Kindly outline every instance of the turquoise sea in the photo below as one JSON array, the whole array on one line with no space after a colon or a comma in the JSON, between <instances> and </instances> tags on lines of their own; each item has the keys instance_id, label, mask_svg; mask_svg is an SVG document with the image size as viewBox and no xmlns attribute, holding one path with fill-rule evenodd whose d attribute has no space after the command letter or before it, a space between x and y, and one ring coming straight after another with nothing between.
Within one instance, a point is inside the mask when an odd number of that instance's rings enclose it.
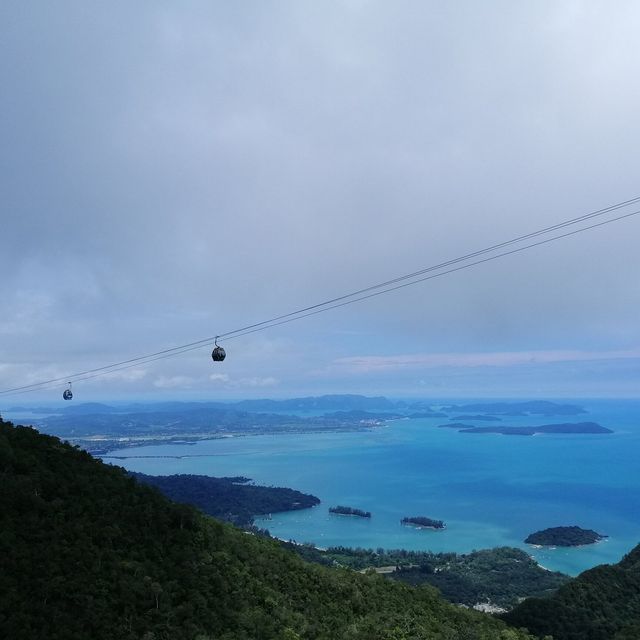
<instances>
[{"instance_id":1,"label":"turquoise sea","mask_svg":"<svg viewBox=\"0 0 640 640\"><path fill-rule=\"evenodd\" d=\"M441 418L401 420L364 432L231 437L188 444L152 446L110 452L127 459L104 459L134 471L162 475L182 473L251 477L258 484L292 487L318 496L323 502L313 509L278 514L256 521L275 536L325 547L337 545L465 552L502 545L523 547L545 567L574 575L597 564L615 562L640 541L640 402L631 400L577 400L589 413L573 417L504 417L501 422L475 424L512 426L594 421L615 431L609 435L540 435L527 437L492 434L464 434L436 427L446 421ZM527 534L543 528L575 524L610 536L605 542L578 548L536 549L522 543ZM448 526L443 531L421 530L399 525L402 517L421 515L444 520ZM371 520L328 514L328 508L339 503L373 512Z\"/></svg>"}]
</instances>

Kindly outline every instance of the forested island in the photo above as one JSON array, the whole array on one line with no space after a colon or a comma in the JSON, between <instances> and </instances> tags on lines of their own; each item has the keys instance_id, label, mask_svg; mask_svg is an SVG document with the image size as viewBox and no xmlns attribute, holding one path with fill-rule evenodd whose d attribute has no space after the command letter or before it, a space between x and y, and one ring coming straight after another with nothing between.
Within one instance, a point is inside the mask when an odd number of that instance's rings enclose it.
<instances>
[{"instance_id":1,"label":"forested island","mask_svg":"<svg viewBox=\"0 0 640 640\"><path fill-rule=\"evenodd\" d=\"M328 512L340 515L356 516L364 518L371 518L371 512L351 507L338 505L339 506L330 507Z\"/></svg>"},{"instance_id":2,"label":"forested island","mask_svg":"<svg viewBox=\"0 0 640 640\"><path fill-rule=\"evenodd\" d=\"M594 422L585 422L581 423L570 423L552 424L536 426L492 426L480 427L459 423L450 423L439 425L439 428L444 428L457 429L459 433L487 434L490 433L506 435L525 436L532 436L538 434L611 434L613 431Z\"/></svg>"},{"instance_id":3,"label":"forested island","mask_svg":"<svg viewBox=\"0 0 640 640\"><path fill-rule=\"evenodd\" d=\"M165 476L152 476L139 473L131 473L138 481L158 488L164 495L174 501L192 505L201 509L204 513L240 526L252 525L254 516L272 513L309 508L321 503L318 497L292 489L281 487L268 487L249 484L252 479L243 477L222 478L200 475L185 474Z\"/></svg>"},{"instance_id":4,"label":"forested island","mask_svg":"<svg viewBox=\"0 0 640 640\"><path fill-rule=\"evenodd\" d=\"M418 516L414 517L405 517L401 520L401 524L406 525L412 525L423 528L444 529L446 525L442 520L437 520L422 516Z\"/></svg>"},{"instance_id":5,"label":"forested island","mask_svg":"<svg viewBox=\"0 0 640 640\"><path fill-rule=\"evenodd\" d=\"M562 526L545 529L531 534L525 539L525 543L536 545L549 546L561 546L566 547L593 544L606 538L607 536L600 534L593 530L583 529L577 526Z\"/></svg>"}]
</instances>

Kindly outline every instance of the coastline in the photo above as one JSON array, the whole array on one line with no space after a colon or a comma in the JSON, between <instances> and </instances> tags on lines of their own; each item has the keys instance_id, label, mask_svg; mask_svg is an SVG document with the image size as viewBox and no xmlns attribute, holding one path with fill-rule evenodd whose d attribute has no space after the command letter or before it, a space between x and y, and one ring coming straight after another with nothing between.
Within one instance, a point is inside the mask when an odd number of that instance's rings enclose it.
<instances>
[{"instance_id":1,"label":"coastline","mask_svg":"<svg viewBox=\"0 0 640 640\"><path fill-rule=\"evenodd\" d=\"M259 438L236 437L201 441L192 446L163 442L147 442L144 449L119 451L123 458L104 461L152 474L197 473L221 476L247 475L262 484L288 486L318 495L325 504L374 496L379 506L370 525L359 525L356 520L329 518L325 509L290 512L265 525L278 538L317 541L325 546L386 547L463 553L496 546L514 546L534 553L545 567L575 575L598 564L616 562L637 543L639 503L629 503L629 489L640 488L635 452L640 446L640 403L594 402L587 405L591 419L616 429L616 439L592 436L541 438L480 438L461 442L457 433L437 428L440 419L394 420L389 429L367 429L360 432L259 434ZM555 521L569 504L576 521L591 522L595 511L604 517L595 523L612 536L606 545L593 544L554 550L547 547L534 548L522 542L527 533L538 529L541 519ZM407 513L436 508L446 505L441 515L447 522L447 536L422 535L419 527L398 528L399 519ZM603 454L618 461L616 469L606 476L593 478L593 467ZM577 462L569 472L562 464L569 446ZM516 424L538 424L536 417L521 417ZM526 508L527 501L538 501L536 513ZM580 490L577 482L590 482L588 491ZM516 517L521 526L516 531L511 524ZM177 457L154 459L156 453ZM129 458L130 454L148 456L144 459ZM554 477L554 485L544 479L548 474ZM623 491L619 477L627 480ZM521 480L517 485L512 482L517 475ZM351 487L347 498L344 486Z\"/></svg>"}]
</instances>

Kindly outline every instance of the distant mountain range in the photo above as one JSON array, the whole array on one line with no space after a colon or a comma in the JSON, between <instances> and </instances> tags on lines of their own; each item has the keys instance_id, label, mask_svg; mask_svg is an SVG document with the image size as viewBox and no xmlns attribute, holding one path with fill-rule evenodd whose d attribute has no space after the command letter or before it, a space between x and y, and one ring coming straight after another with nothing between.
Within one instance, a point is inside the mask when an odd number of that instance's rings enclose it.
<instances>
[{"instance_id":1,"label":"distant mountain range","mask_svg":"<svg viewBox=\"0 0 640 640\"><path fill-rule=\"evenodd\" d=\"M227 402L176 402L136 403L120 406L114 406L98 403L86 403L61 407L43 407L32 409L21 407L12 407L11 412L29 412L33 413L73 415L78 414L111 414L160 412L165 413L207 409L220 410L234 410L248 412L279 412L288 411L307 412L356 410L379 411L394 411L400 406L406 406L406 403L392 401L384 397L369 397L360 395L337 394L314 397L305 397L279 400L267 399L246 400ZM424 408L421 402L420 408Z\"/></svg>"},{"instance_id":2,"label":"distant mountain range","mask_svg":"<svg viewBox=\"0 0 640 640\"><path fill-rule=\"evenodd\" d=\"M28 412L37 417L31 421L45 432L68 439L95 454L104 454L112 449L179 440L195 441L201 439L238 435L298 433L365 430L383 425L392 420L407 418L415 419L448 418L448 414L468 414L465 420L482 422L500 420L495 414L512 416L531 415L577 415L585 412L582 407L545 401L482 403L449 406L444 408L426 400L410 401L345 394L278 400L266 399L229 402L184 402L136 403L120 406L97 403L65 404L61 406L30 409L16 406L8 411L9 415ZM472 424L455 425L468 432L493 432L526 435L548 430L548 424L532 432L530 427L478 427ZM569 425L551 425L565 427L565 432L584 432L584 425L594 423L582 423L581 427Z\"/></svg>"},{"instance_id":3,"label":"distant mountain range","mask_svg":"<svg viewBox=\"0 0 640 640\"><path fill-rule=\"evenodd\" d=\"M11 407L9 413L25 413L49 415L56 414L69 416L74 415L160 413L169 413L206 410L237 411L253 413L294 411L302 413L307 412L343 411L400 412L405 415L418 412L425 415L462 414L474 413L478 415L459 416L455 419L500 420L490 414L511 416L528 415L577 415L586 413L585 409L577 405L556 403L548 401L494 402L441 406L434 410L434 402L422 400L417 401L391 400L382 396L372 397L350 394L327 395L276 400L272 399L245 400L228 402L176 402L136 403L120 406L116 406L99 403L72 404L63 406L30 408L22 407Z\"/></svg>"}]
</instances>

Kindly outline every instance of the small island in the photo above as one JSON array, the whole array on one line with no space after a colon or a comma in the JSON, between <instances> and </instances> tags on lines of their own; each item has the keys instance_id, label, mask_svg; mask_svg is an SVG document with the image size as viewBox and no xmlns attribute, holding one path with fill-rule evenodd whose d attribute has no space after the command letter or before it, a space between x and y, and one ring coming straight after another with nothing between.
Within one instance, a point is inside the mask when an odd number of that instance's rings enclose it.
<instances>
[{"instance_id":1,"label":"small island","mask_svg":"<svg viewBox=\"0 0 640 640\"><path fill-rule=\"evenodd\" d=\"M596 543L608 537L591 530L583 529L577 526L563 526L550 528L536 532L530 535L525 539L525 543L544 546L560 546L564 547L579 546Z\"/></svg>"},{"instance_id":2,"label":"small island","mask_svg":"<svg viewBox=\"0 0 640 640\"><path fill-rule=\"evenodd\" d=\"M355 516L365 518L371 518L371 512L351 507L338 505L339 506L330 507L328 512L336 514L341 515Z\"/></svg>"},{"instance_id":3,"label":"small island","mask_svg":"<svg viewBox=\"0 0 640 640\"><path fill-rule=\"evenodd\" d=\"M440 412L430 411L420 411L418 412L411 413L405 416L411 419L436 418L447 418L446 414Z\"/></svg>"},{"instance_id":4,"label":"small island","mask_svg":"<svg viewBox=\"0 0 640 640\"><path fill-rule=\"evenodd\" d=\"M440 529L444 529L446 525L443 521L421 516L415 517L405 517L401 520L401 524L406 525L413 525L422 528Z\"/></svg>"}]
</instances>

